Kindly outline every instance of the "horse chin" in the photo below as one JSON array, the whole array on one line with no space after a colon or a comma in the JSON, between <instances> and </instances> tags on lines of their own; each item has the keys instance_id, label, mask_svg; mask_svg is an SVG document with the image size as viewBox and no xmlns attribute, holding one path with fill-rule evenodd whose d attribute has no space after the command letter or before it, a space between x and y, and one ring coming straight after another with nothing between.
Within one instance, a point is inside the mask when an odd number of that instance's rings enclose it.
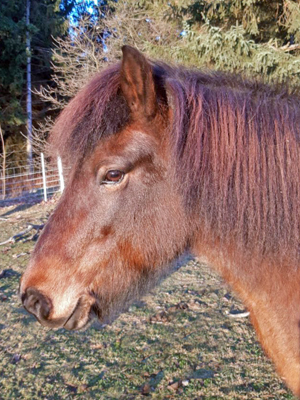
<instances>
[{"instance_id":1,"label":"horse chin","mask_svg":"<svg viewBox=\"0 0 300 400\"><path fill-rule=\"evenodd\" d=\"M123 298L119 299L115 298L114 300L109 300L103 296L97 293L93 292L92 295L94 297L95 301L92 306L90 312L90 321L92 321L93 325L97 329L101 329L106 326L111 324L119 317L121 313L127 312L129 308L132 303L132 301Z\"/></svg>"},{"instance_id":2,"label":"horse chin","mask_svg":"<svg viewBox=\"0 0 300 400\"><path fill-rule=\"evenodd\" d=\"M102 327L108 323L108 318L103 316L103 310L98 301L96 296L93 294L90 296L84 296L79 299L73 311L64 323L59 326L67 330L72 330L76 331L80 330L84 330L90 326L93 322L97 322L94 324Z\"/></svg>"}]
</instances>

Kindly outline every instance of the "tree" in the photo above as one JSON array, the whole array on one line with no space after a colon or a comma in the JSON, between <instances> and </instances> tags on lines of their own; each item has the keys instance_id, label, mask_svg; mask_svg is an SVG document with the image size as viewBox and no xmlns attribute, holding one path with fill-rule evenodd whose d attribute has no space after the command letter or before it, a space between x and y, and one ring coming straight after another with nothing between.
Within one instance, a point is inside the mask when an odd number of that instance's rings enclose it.
<instances>
[{"instance_id":1,"label":"tree","mask_svg":"<svg viewBox=\"0 0 300 400\"><path fill-rule=\"evenodd\" d=\"M67 15L74 6L76 0L31 0L30 15L30 24L26 27L26 0L2 0L0 6L0 123L2 127L5 142L25 142L20 132L26 133L26 59L30 52L32 68L32 86L33 90L50 81L52 72L51 65L53 38L58 36L62 37L67 33L68 27ZM33 95L33 111L35 119L43 118L47 109L47 105L40 101L39 97ZM26 34L28 30L31 41L31 48L26 50Z\"/></svg>"},{"instance_id":2,"label":"tree","mask_svg":"<svg viewBox=\"0 0 300 400\"><path fill-rule=\"evenodd\" d=\"M26 37L26 23L25 19L26 11L26 2L19 0L12 2L8 0L3 0L0 5L0 89L1 93L0 102L0 123L4 132L15 129L24 123L25 117L22 106L20 102L23 90L24 82L24 68L26 61L26 49L25 45ZM33 31L35 29L30 26L29 29Z\"/></svg>"},{"instance_id":3,"label":"tree","mask_svg":"<svg viewBox=\"0 0 300 400\"><path fill-rule=\"evenodd\" d=\"M227 1L217 0L209 1L198 0L194 1L185 1L181 4L173 7L177 15L185 16L190 26L200 26L209 20L211 25L227 30L238 23L244 28L247 38L253 40L257 43L265 43L269 41L276 41L281 45L285 44L289 42L299 41L299 21L300 15L299 2L288 0L284 0L273 2L266 0L235 0Z\"/></svg>"},{"instance_id":4,"label":"tree","mask_svg":"<svg viewBox=\"0 0 300 400\"><path fill-rule=\"evenodd\" d=\"M293 84L298 84L300 71L299 67L300 47L300 7L299 2L288 0L283 0L275 2L270 2L266 0L240 0L226 1L214 0L212 1L194 1L172 7L172 13L182 19L185 33L185 40L191 53L198 59L198 64L219 69L246 74L252 76L263 76L265 80L274 81L288 81Z\"/></svg>"},{"instance_id":5,"label":"tree","mask_svg":"<svg viewBox=\"0 0 300 400\"><path fill-rule=\"evenodd\" d=\"M121 56L121 48L123 44L131 44L154 59L161 59L165 61L203 68L214 68L258 78L273 82L284 81L298 85L300 70L300 8L298 2L286 0L271 3L266 0L202 0L198 1L186 0L171 0L167 2L160 0L121 0L107 2L105 13L98 11L101 17L91 22L89 18L79 19L73 29L73 34L57 40L53 56L54 68L53 80L57 83L55 87L44 88L39 92L43 100L51 104L53 109L57 110L62 108L94 74L111 63L118 61ZM53 123L50 118L39 132L40 137L46 137Z\"/></svg>"}]
</instances>

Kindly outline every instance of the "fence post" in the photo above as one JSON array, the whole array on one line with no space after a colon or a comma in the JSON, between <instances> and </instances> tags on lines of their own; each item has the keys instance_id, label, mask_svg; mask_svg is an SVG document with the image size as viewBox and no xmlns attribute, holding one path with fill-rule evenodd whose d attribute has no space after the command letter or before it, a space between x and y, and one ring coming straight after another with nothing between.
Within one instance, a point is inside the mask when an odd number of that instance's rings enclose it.
<instances>
[{"instance_id":1,"label":"fence post","mask_svg":"<svg viewBox=\"0 0 300 400\"><path fill-rule=\"evenodd\" d=\"M45 154L41 153L41 162L42 170L43 184L44 200L46 203L47 199L47 194L46 177L45 168L44 155Z\"/></svg>"},{"instance_id":2,"label":"fence post","mask_svg":"<svg viewBox=\"0 0 300 400\"><path fill-rule=\"evenodd\" d=\"M57 162L59 176L60 188L60 192L62 193L64 189L64 184L63 171L61 157L59 156L58 155Z\"/></svg>"}]
</instances>

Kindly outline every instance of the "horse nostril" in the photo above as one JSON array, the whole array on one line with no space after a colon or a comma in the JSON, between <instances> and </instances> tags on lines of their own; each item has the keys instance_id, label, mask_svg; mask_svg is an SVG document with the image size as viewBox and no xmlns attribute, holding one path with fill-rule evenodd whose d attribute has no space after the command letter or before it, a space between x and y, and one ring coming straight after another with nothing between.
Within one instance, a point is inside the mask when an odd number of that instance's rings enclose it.
<instances>
[{"instance_id":1,"label":"horse nostril","mask_svg":"<svg viewBox=\"0 0 300 400\"><path fill-rule=\"evenodd\" d=\"M22 296L22 302L27 311L34 315L39 321L46 320L49 316L52 306L50 299L49 299L35 288L27 288L25 292Z\"/></svg>"}]
</instances>

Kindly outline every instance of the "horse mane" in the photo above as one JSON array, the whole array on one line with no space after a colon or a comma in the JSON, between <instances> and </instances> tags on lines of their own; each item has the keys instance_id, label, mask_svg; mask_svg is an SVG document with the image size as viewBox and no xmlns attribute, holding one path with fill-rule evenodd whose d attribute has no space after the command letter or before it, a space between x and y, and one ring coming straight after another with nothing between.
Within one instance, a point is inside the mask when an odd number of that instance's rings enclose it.
<instances>
[{"instance_id":1,"label":"horse mane","mask_svg":"<svg viewBox=\"0 0 300 400\"><path fill-rule=\"evenodd\" d=\"M300 96L282 85L272 87L260 82L253 82L231 75L220 73L206 74L186 71L179 79L169 79L168 90L171 94L174 115L171 130L176 156L178 173L181 178L181 189L185 196L186 203L199 217L201 231L224 251L233 245L239 254L246 253L249 259L260 262L264 259L273 259L277 264L292 263L299 265L300 251Z\"/></svg>"},{"instance_id":2,"label":"horse mane","mask_svg":"<svg viewBox=\"0 0 300 400\"><path fill-rule=\"evenodd\" d=\"M176 172L187 209L201 222L200 229L223 248L234 242L237 249L242 249L260 257L278 257L278 263L287 259L299 264L300 242L300 96L283 86L275 87L259 82L252 82L237 76L216 72L201 72L158 63L153 66L166 90L169 104L174 114L168 129L176 162ZM50 142L64 157L68 164L91 151L101 138L115 133L129 122L129 109L120 90L120 64L116 64L95 77L69 104L59 117L51 135Z\"/></svg>"}]
</instances>

